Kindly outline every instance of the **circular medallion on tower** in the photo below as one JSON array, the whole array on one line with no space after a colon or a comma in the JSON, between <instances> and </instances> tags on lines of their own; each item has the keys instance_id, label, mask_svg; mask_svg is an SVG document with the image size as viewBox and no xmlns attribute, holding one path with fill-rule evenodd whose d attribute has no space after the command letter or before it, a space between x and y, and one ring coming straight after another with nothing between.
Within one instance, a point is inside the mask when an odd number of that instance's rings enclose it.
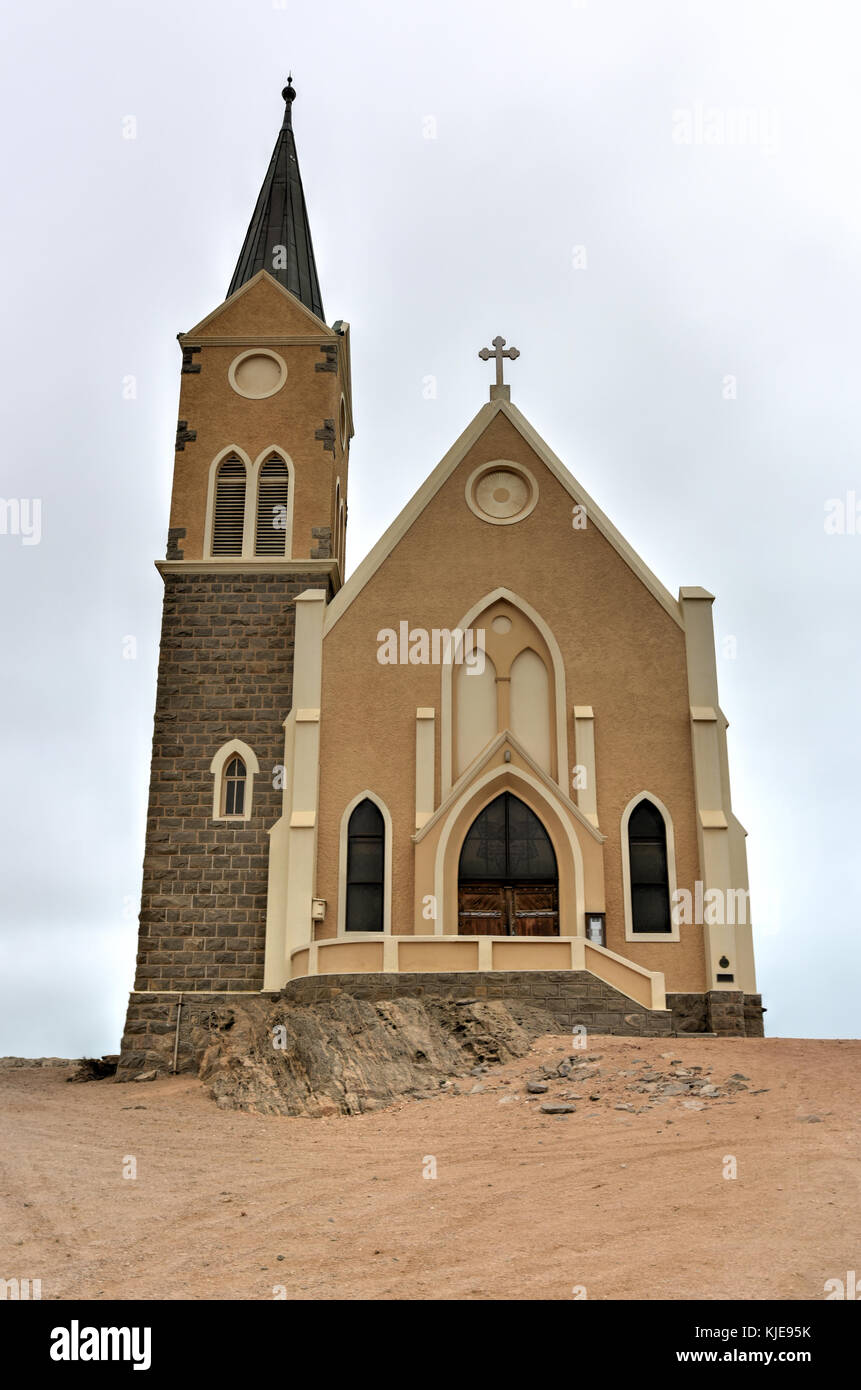
<instances>
[{"instance_id":1,"label":"circular medallion on tower","mask_svg":"<svg viewBox=\"0 0 861 1390\"><path fill-rule=\"evenodd\" d=\"M466 500L472 511L481 519L492 524L505 525L520 521L530 514L536 505L538 494L537 482L531 472L522 465L503 460L497 460L482 465L471 473L466 486Z\"/></svg>"},{"instance_id":2,"label":"circular medallion on tower","mask_svg":"<svg viewBox=\"0 0 861 1390\"><path fill-rule=\"evenodd\" d=\"M242 353L234 359L229 368L228 376L231 387L240 395L249 399L263 399L273 395L282 388L287 376L287 367L282 358L276 353L267 349L254 349Z\"/></svg>"}]
</instances>

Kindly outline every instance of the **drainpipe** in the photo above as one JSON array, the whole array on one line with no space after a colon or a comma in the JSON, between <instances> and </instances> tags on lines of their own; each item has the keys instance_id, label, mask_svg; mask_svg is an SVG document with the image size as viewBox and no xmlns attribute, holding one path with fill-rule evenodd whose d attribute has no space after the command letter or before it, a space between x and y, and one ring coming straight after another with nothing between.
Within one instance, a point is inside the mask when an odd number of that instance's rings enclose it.
<instances>
[{"instance_id":1,"label":"drainpipe","mask_svg":"<svg viewBox=\"0 0 861 1390\"><path fill-rule=\"evenodd\" d=\"M175 1041L173 1059L173 1074L177 1074L178 1054L183 995L180 991L178 1003L176 1021Z\"/></svg>"}]
</instances>

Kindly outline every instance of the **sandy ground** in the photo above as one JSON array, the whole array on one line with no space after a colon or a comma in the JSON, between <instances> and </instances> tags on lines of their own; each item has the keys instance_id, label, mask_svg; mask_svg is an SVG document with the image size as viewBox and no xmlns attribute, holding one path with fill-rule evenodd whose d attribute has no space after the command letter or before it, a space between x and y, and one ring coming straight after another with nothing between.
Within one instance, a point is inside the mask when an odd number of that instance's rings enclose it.
<instances>
[{"instance_id":1,"label":"sandy ground","mask_svg":"<svg viewBox=\"0 0 861 1390\"><path fill-rule=\"evenodd\" d=\"M578 1086L577 1114L545 1117L524 1093L524 1079L571 1050L568 1035L541 1039L529 1058L488 1073L482 1093L409 1101L367 1116L323 1119L268 1118L218 1110L196 1079L168 1078L152 1083L67 1085L65 1069L0 1071L0 1277L42 1278L42 1299L268 1299L282 1286L288 1299L570 1299L580 1287L589 1299L822 1299L824 1282L861 1268L859 1116L860 1041L590 1038L589 1055L599 1054L613 1081ZM664 1071L672 1058L712 1069L714 1082L742 1072L753 1089L693 1110L675 1096L643 1114L617 1111L615 1103L644 1103L616 1073L647 1057ZM729 1155L737 1159L737 1178L722 1176ZM130 1156L136 1160L137 1177L122 1177ZM434 1158L437 1178L424 1178Z\"/></svg>"}]
</instances>

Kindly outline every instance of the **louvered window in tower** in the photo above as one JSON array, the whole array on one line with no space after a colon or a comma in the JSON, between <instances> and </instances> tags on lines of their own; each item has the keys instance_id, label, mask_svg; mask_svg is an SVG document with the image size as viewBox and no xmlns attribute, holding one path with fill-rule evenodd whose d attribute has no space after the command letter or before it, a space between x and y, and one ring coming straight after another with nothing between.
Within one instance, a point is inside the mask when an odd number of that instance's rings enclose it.
<instances>
[{"instance_id":1,"label":"louvered window in tower","mask_svg":"<svg viewBox=\"0 0 861 1390\"><path fill-rule=\"evenodd\" d=\"M245 466L239 458L231 455L222 462L217 475L212 543L212 556L241 556L243 545L246 483Z\"/></svg>"},{"instance_id":2,"label":"louvered window in tower","mask_svg":"<svg viewBox=\"0 0 861 1390\"><path fill-rule=\"evenodd\" d=\"M273 454L263 464L259 476L255 544L255 554L259 556L284 556L286 552L288 509L289 477L287 465L277 454Z\"/></svg>"}]
</instances>

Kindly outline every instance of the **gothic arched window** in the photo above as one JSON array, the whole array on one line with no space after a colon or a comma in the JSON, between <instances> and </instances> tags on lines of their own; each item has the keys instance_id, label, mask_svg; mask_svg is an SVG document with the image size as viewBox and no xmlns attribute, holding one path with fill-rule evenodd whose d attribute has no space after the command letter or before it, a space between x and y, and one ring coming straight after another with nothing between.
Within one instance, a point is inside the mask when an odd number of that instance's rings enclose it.
<instances>
[{"instance_id":1,"label":"gothic arched window","mask_svg":"<svg viewBox=\"0 0 861 1390\"><path fill-rule=\"evenodd\" d=\"M225 769L223 783L223 815L228 816L244 816L245 810L246 768L242 759L237 756L232 758Z\"/></svg>"},{"instance_id":2,"label":"gothic arched window","mask_svg":"<svg viewBox=\"0 0 861 1390\"><path fill-rule=\"evenodd\" d=\"M630 872L631 926L633 932L651 934L672 932L666 826L661 812L651 800L643 799L633 808L628 821L628 839Z\"/></svg>"},{"instance_id":3,"label":"gothic arched window","mask_svg":"<svg viewBox=\"0 0 861 1390\"><path fill-rule=\"evenodd\" d=\"M367 798L355 807L349 819L347 838L346 907L345 930L350 931L371 932L384 930L385 823L381 810Z\"/></svg>"},{"instance_id":4,"label":"gothic arched window","mask_svg":"<svg viewBox=\"0 0 861 1390\"><path fill-rule=\"evenodd\" d=\"M220 465L216 479L212 543L212 556L242 556L245 514L246 476L245 465L236 455L229 455Z\"/></svg>"},{"instance_id":5,"label":"gothic arched window","mask_svg":"<svg viewBox=\"0 0 861 1390\"><path fill-rule=\"evenodd\" d=\"M221 746L214 756L210 765L210 771L213 776L213 806L212 815L214 820L250 820L252 813L254 778L260 771L258 760L252 748L241 740L234 738Z\"/></svg>"},{"instance_id":6,"label":"gothic arched window","mask_svg":"<svg viewBox=\"0 0 861 1390\"><path fill-rule=\"evenodd\" d=\"M273 453L263 464L259 471L255 539L255 554L259 556L285 556L286 550L288 521L289 473L286 462L277 454Z\"/></svg>"}]
</instances>

